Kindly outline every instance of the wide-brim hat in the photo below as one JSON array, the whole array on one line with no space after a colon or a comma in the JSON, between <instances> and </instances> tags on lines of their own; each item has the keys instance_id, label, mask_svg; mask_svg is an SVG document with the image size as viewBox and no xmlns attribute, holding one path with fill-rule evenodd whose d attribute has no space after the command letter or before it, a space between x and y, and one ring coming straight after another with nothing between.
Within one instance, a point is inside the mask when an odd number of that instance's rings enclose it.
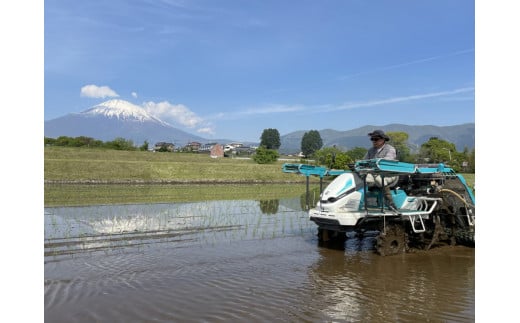
<instances>
[{"instance_id":1,"label":"wide-brim hat","mask_svg":"<svg viewBox=\"0 0 520 323\"><path fill-rule=\"evenodd\" d=\"M383 132L385 131L380 130L376 130L368 134L371 137L378 137L382 138L386 141L388 141L391 139Z\"/></svg>"}]
</instances>

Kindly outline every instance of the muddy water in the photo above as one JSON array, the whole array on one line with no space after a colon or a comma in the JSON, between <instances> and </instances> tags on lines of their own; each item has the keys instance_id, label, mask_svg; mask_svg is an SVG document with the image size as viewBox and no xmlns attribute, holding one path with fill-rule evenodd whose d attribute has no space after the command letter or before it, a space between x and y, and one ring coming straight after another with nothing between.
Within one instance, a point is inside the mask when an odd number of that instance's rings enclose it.
<instances>
[{"instance_id":1,"label":"muddy water","mask_svg":"<svg viewBox=\"0 0 520 323\"><path fill-rule=\"evenodd\" d=\"M427 322L473 322L475 318L475 249L460 246L439 248L433 250L388 257L377 256L373 251L374 236L348 239L342 249L328 249L318 245L315 226L301 209L299 199L266 201L216 201L200 203L105 206L45 209L45 322Z\"/></svg>"}]
</instances>

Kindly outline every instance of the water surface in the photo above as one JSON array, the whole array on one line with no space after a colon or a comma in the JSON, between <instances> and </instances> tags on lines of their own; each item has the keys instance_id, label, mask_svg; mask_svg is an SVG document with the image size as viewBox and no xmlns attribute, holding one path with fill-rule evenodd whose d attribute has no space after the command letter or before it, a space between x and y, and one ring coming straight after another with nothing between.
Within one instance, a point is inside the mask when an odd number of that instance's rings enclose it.
<instances>
[{"instance_id":1,"label":"water surface","mask_svg":"<svg viewBox=\"0 0 520 323\"><path fill-rule=\"evenodd\" d=\"M187 203L51 208L45 208L45 322L404 322L473 322L475 318L475 264L474 249L460 246L438 248L425 252L418 252L388 257L377 256L373 251L374 236L348 239L342 248L332 249L318 246L316 225L309 220L298 199L255 201L215 201Z\"/></svg>"}]
</instances>

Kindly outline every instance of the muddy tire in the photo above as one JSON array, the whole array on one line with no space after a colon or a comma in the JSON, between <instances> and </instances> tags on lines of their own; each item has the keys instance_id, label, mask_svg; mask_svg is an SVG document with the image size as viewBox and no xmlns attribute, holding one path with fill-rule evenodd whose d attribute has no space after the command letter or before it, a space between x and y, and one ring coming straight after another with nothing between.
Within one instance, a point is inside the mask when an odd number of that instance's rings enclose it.
<instances>
[{"instance_id":1,"label":"muddy tire","mask_svg":"<svg viewBox=\"0 0 520 323\"><path fill-rule=\"evenodd\" d=\"M376 251L379 255L383 256L387 256L400 254L405 253L408 249L408 241L407 236L403 229L400 225L395 224L393 225L388 225L385 230L380 233L376 240Z\"/></svg>"},{"instance_id":2,"label":"muddy tire","mask_svg":"<svg viewBox=\"0 0 520 323\"><path fill-rule=\"evenodd\" d=\"M467 230L461 229L455 230L455 231L454 235L452 229L446 229L446 232L456 240L456 244L458 245L462 245L472 247L476 246L475 245L475 232L472 230Z\"/></svg>"},{"instance_id":3,"label":"muddy tire","mask_svg":"<svg viewBox=\"0 0 520 323\"><path fill-rule=\"evenodd\" d=\"M339 250L344 249L346 239L347 239L345 232L339 232L331 230L319 229L318 232L318 246L333 249L337 249Z\"/></svg>"},{"instance_id":4,"label":"muddy tire","mask_svg":"<svg viewBox=\"0 0 520 323\"><path fill-rule=\"evenodd\" d=\"M456 238L457 244L468 246L474 246L475 244L475 233L471 231L460 231L455 234Z\"/></svg>"},{"instance_id":5,"label":"muddy tire","mask_svg":"<svg viewBox=\"0 0 520 323\"><path fill-rule=\"evenodd\" d=\"M329 231L324 229L319 228L318 231L317 238L318 236L318 241L322 242L330 240L329 239Z\"/></svg>"}]
</instances>

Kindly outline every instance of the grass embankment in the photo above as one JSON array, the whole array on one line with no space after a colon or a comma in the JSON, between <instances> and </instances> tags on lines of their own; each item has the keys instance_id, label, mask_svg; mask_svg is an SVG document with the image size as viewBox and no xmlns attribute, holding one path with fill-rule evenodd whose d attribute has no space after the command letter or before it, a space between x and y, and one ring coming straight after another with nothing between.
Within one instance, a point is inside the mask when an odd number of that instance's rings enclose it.
<instances>
[{"instance_id":1,"label":"grass embankment","mask_svg":"<svg viewBox=\"0 0 520 323\"><path fill-rule=\"evenodd\" d=\"M211 158L206 154L160 153L137 151L121 151L97 149L54 147L46 147L44 152L45 206L104 204L119 203L148 203L190 201L221 199L272 199L297 196L305 191L305 177L281 172L282 161L272 164L260 165L249 159L223 158ZM310 183L318 183L317 179L313 178Z\"/></svg>"}]
</instances>

